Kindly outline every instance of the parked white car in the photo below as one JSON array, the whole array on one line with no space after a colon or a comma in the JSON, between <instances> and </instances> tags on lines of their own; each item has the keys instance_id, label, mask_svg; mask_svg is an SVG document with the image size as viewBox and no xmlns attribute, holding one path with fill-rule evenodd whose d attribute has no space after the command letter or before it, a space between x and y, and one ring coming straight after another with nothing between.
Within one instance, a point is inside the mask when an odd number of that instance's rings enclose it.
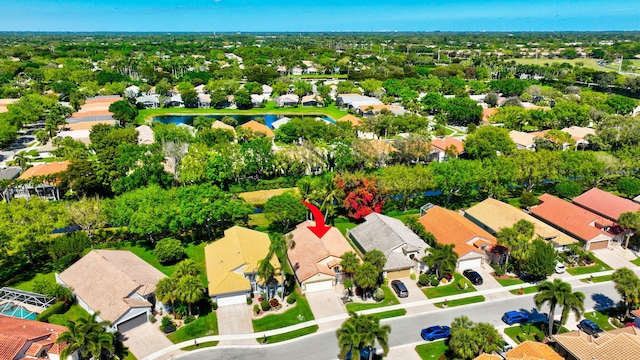
<instances>
[{"instance_id":1,"label":"parked white car","mask_svg":"<svg viewBox=\"0 0 640 360\"><path fill-rule=\"evenodd\" d=\"M558 261L556 262L555 271L558 274L566 273L565 272L566 269L565 266L562 262Z\"/></svg>"}]
</instances>

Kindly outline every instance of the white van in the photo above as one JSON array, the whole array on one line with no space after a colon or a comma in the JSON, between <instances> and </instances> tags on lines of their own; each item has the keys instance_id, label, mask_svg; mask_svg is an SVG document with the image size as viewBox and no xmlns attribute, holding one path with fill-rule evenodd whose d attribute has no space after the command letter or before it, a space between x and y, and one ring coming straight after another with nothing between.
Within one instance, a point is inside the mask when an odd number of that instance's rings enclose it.
<instances>
[{"instance_id":1,"label":"white van","mask_svg":"<svg viewBox=\"0 0 640 360\"><path fill-rule=\"evenodd\" d=\"M556 262L555 271L558 275L559 274L565 273L565 266L562 262L558 261Z\"/></svg>"}]
</instances>

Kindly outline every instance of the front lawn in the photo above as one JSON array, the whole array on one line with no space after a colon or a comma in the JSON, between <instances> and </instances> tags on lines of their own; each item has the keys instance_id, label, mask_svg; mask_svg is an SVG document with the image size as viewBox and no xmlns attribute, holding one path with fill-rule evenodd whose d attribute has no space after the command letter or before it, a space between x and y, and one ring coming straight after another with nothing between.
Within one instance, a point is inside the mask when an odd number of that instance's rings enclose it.
<instances>
[{"instance_id":1,"label":"front lawn","mask_svg":"<svg viewBox=\"0 0 640 360\"><path fill-rule=\"evenodd\" d=\"M640 266L640 257L636 258L635 260L631 261L633 263L638 266Z\"/></svg>"},{"instance_id":2,"label":"front lawn","mask_svg":"<svg viewBox=\"0 0 640 360\"><path fill-rule=\"evenodd\" d=\"M446 341L442 340L443 341L436 341L416 346L415 351L417 352L421 359L425 360L438 359L442 356L446 356L449 350L448 346Z\"/></svg>"},{"instance_id":3,"label":"front lawn","mask_svg":"<svg viewBox=\"0 0 640 360\"><path fill-rule=\"evenodd\" d=\"M38 281L45 281L51 284L56 284L55 277L55 272L53 271L48 273L39 273L35 275L32 279L15 284L12 284L11 287L17 289L25 291L34 292L34 284Z\"/></svg>"},{"instance_id":4,"label":"front lawn","mask_svg":"<svg viewBox=\"0 0 640 360\"><path fill-rule=\"evenodd\" d=\"M523 290L523 294L529 294L537 292L537 287L535 286L531 286L527 287L521 288ZM521 289L517 289L513 290L509 290L511 291L509 292L515 295L518 295L518 291Z\"/></svg>"},{"instance_id":5,"label":"front lawn","mask_svg":"<svg viewBox=\"0 0 640 360\"><path fill-rule=\"evenodd\" d=\"M513 285L523 284L526 283L522 280L516 277L504 278L496 278L494 277L496 280L498 282L503 286L505 287Z\"/></svg>"},{"instance_id":6,"label":"front lawn","mask_svg":"<svg viewBox=\"0 0 640 360\"><path fill-rule=\"evenodd\" d=\"M382 307L399 304L399 302L394 293L388 286L382 284L381 288L384 290L385 298L381 302L371 303L362 303L354 302L346 304L347 311L352 311L356 312L369 309ZM357 297L353 299L357 299Z\"/></svg>"},{"instance_id":7,"label":"front lawn","mask_svg":"<svg viewBox=\"0 0 640 360\"><path fill-rule=\"evenodd\" d=\"M404 309L398 309L396 310L392 310L373 314L371 315L380 319L384 319L389 318L404 316L405 315L407 311Z\"/></svg>"},{"instance_id":8,"label":"front lawn","mask_svg":"<svg viewBox=\"0 0 640 360\"><path fill-rule=\"evenodd\" d=\"M287 191L292 191L298 193L298 188L280 188L276 189L265 190L246 192L238 194L238 197L242 198L249 204L256 206L262 206L266 203L269 198L274 196L279 195Z\"/></svg>"},{"instance_id":9,"label":"front lawn","mask_svg":"<svg viewBox=\"0 0 640 360\"><path fill-rule=\"evenodd\" d=\"M305 297L298 294L296 294L297 299L295 307L281 314L275 314L267 315L261 318L252 320L254 331L259 332L282 328L298 324L307 321L314 320L313 314Z\"/></svg>"},{"instance_id":10,"label":"front lawn","mask_svg":"<svg viewBox=\"0 0 640 360\"><path fill-rule=\"evenodd\" d=\"M610 316L610 311L606 310L602 311L597 311L593 311L584 313L584 318L588 319L598 324L603 331L615 330L615 327L610 324L608 320Z\"/></svg>"},{"instance_id":11,"label":"front lawn","mask_svg":"<svg viewBox=\"0 0 640 360\"><path fill-rule=\"evenodd\" d=\"M266 337L266 343L275 343L290 340L295 338L300 337L317 332L317 330L320 328L316 325L311 326L289 332L284 333ZM264 337L255 339L260 343L263 343L265 339Z\"/></svg>"},{"instance_id":12,"label":"front lawn","mask_svg":"<svg viewBox=\"0 0 640 360\"><path fill-rule=\"evenodd\" d=\"M201 316L193 322L187 325L182 326L174 332L166 336L174 343L177 343L206 336L217 335L218 333L217 314L214 312L210 312L209 314Z\"/></svg>"},{"instance_id":13,"label":"front lawn","mask_svg":"<svg viewBox=\"0 0 640 360\"><path fill-rule=\"evenodd\" d=\"M75 304L70 307L68 311L62 314L54 314L49 317L49 323L55 324L63 326L67 326L69 321L75 322L81 318L87 318L91 315L88 312L77 304Z\"/></svg>"},{"instance_id":14,"label":"front lawn","mask_svg":"<svg viewBox=\"0 0 640 360\"><path fill-rule=\"evenodd\" d=\"M596 258L594 264L589 266L567 267L566 271L572 275L577 275L588 274L608 270L612 270L612 268L600 260Z\"/></svg>"},{"instance_id":15,"label":"front lawn","mask_svg":"<svg viewBox=\"0 0 640 360\"><path fill-rule=\"evenodd\" d=\"M179 349L185 351L190 351L195 350L201 348L213 347L217 345L220 342L218 341L212 341L208 342L199 343L196 345L192 345Z\"/></svg>"},{"instance_id":16,"label":"front lawn","mask_svg":"<svg viewBox=\"0 0 640 360\"><path fill-rule=\"evenodd\" d=\"M592 283L596 283L610 281L612 280L612 275L602 275L604 276L600 276L589 278L581 279L581 281L587 283L591 282Z\"/></svg>"},{"instance_id":17,"label":"front lawn","mask_svg":"<svg viewBox=\"0 0 640 360\"><path fill-rule=\"evenodd\" d=\"M542 341L547 334L546 327L547 327L546 322L541 323L530 323L509 327L504 329L504 333L508 336L518 344L526 340L538 341ZM564 333L569 330L562 326L560 329L559 333ZM554 328L558 325L556 324Z\"/></svg>"},{"instance_id":18,"label":"front lawn","mask_svg":"<svg viewBox=\"0 0 640 360\"><path fill-rule=\"evenodd\" d=\"M422 289L423 293L429 298L435 298L473 292L477 291L468 280L458 273L454 273L454 279L451 283L444 285L441 283L435 287L426 287ZM458 284L461 280L468 285L466 289L460 289Z\"/></svg>"},{"instance_id":19,"label":"front lawn","mask_svg":"<svg viewBox=\"0 0 640 360\"><path fill-rule=\"evenodd\" d=\"M481 295L477 295L479 296L475 296L458 299L452 300L447 300L447 306L445 307L452 307L464 305L481 302L485 301L485 297ZM440 302L438 303L434 303L435 306L439 308L445 308L444 303L445 302Z\"/></svg>"}]
</instances>

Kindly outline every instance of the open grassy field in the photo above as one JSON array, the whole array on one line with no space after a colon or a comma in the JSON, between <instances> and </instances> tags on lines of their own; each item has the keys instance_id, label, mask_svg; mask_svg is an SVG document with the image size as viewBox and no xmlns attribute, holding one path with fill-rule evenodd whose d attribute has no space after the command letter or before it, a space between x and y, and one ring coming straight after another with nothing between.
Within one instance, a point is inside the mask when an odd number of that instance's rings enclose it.
<instances>
[{"instance_id":1,"label":"open grassy field","mask_svg":"<svg viewBox=\"0 0 640 360\"><path fill-rule=\"evenodd\" d=\"M553 59L541 58L537 59L531 58L523 58L519 59L514 59L516 63L530 65L536 64L543 67L546 63L550 65L556 63L568 63L574 66L578 63L582 63L583 67L595 70L601 71L605 71L607 69L596 64L598 59L583 58L577 59Z\"/></svg>"},{"instance_id":2,"label":"open grassy field","mask_svg":"<svg viewBox=\"0 0 640 360\"><path fill-rule=\"evenodd\" d=\"M298 192L298 188L278 188L280 189L262 190L258 191L246 192L238 194L239 197L243 199L249 204L256 206L257 205L264 205L269 198L273 196L279 195L287 191L291 191Z\"/></svg>"}]
</instances>

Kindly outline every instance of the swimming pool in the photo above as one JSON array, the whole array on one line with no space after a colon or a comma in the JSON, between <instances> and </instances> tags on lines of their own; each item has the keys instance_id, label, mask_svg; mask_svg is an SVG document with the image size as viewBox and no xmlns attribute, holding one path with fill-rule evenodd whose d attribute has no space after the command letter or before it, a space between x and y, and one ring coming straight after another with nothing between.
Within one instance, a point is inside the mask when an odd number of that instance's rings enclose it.
<instances>
[{"instance_id":1,"label":"swimming pool","mask_svg":"<svg viewBox=\"0 0 640 360\"><path fill-rule=\"evenodd\" d=\"M35 320L37 313L32 313L21 306L11 303L7 303L0 306L0 314L13 317L24 319Z\"/></svg>"}]
</instances>

